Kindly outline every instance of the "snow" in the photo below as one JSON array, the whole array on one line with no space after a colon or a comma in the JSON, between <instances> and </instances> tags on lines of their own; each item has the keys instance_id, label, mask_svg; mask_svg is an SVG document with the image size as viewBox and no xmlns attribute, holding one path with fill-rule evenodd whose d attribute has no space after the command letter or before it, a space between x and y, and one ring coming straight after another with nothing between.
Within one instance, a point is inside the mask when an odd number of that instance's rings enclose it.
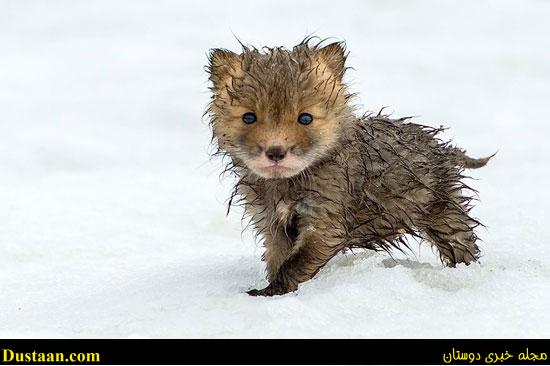
<instances>
[{"instance_id":1,"label":"snow","mask_svg":"<svg viewBox=\"0 0 550 366\"><path fill-rule=\"evenodd\" d=\"M0 1L0 337L468 337L549 337L550 325L550 227L548 102L550 97L550 2L540 1L330 1L231 2L175 1ZM362 110L376 110L388 105L395 116L419 115L417 122L452 127L445 135L477 157L500 151L487 168L471 172L481 199L473 214L488 226L481 230L483 257L479 264L443 269L430 247L422 246L408 256L361 252L336 257L311 281L301 285L297 293L271 298L250 298L244 291L265 285L260 245L242 228L238 209L225 217L225 202L231 187L231 179L220 180L221 163L208 157L210 133L202 114L209 98L205 61L209 47L239 48L233 33L250 44L292 46L310 32L348 41L353 89L360 93Z\"/></svg>"}]
</instances>

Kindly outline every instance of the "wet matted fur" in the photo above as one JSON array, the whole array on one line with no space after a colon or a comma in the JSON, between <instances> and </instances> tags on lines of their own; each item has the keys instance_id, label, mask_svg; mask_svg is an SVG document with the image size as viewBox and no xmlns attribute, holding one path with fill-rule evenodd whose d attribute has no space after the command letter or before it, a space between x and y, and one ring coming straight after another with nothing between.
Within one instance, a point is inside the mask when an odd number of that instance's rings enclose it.
<instances>
[{"instance_id":1,"label":"wet matted fur","mask_svg":"<svg viewBox=\"0 0 550 366\"><path fill-rule=\"evenodd\" d=\"M362 248L387 251L407 247L406 235L430 242L439 252L442 262L449 266L476 261L480 256L474 229L481 224L469 215L476 192L464 183L464 169L483 167L490 158L470 159L464 151L437 137L442 128L434 128L410 122L409 118L393 119L380 113L358 116L354 113L353 98L344 81L346 54L344 43L314 44L310 37L290 50L282 47L258 49L244 45L240 55L224 49L211 49L207 70L210 75L212 99L207 111L213 131L213 140L218 153L229 158L227 170L238 178L229 205L241 204L266 249L263 258L266 262L269 284L265 289L248 291L252 295L276 295L296 290L299 283L309 280L337 253L348 248ZM305 113L312 117L312 123L298 123L300 116ZM245 113L254 113L253 121L242 122ZM280 157L274 159L273 148Z\"/></svg>"}]
</instances>

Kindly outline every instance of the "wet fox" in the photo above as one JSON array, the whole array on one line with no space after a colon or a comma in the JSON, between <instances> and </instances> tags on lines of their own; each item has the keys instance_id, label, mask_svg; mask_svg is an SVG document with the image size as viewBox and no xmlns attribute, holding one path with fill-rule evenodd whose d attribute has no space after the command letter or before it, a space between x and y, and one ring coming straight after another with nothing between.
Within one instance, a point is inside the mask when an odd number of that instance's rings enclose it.
<instances>
[{"instance_id":1,"label":"wet fox","mask_svg":"<svg viewBox=\"0 0 550 366\"><path fill-rule=\"evenodd\" d=\"M299 284L310 279L336 254L351 247L386 251L407 246L407 235L426 241L436 247L444 265L453 267L458 263L470 263L480 258L474 230L481 223L469 215L476 192L464 183L464 169L483 167L490 158L474 159L467 156L464 151L439 138L438 134L442 129L412 123L409 118L392 119L381 113L356 116L353 102L354 98L343 79L347 69L345 44L341 42L326 44L306 39L290 50L282 47L258 49L244 45L240 54L224 49L212 49L209 54L208 72L211 83L212 100L207 110L217 152L229 158L227 170L235 174L237 181L229 205L242 204L265 248L264 259L269 284L266 288L249 290L247 294L267 296L283 294L297 290Z\"/></svg>"}]
</instances>

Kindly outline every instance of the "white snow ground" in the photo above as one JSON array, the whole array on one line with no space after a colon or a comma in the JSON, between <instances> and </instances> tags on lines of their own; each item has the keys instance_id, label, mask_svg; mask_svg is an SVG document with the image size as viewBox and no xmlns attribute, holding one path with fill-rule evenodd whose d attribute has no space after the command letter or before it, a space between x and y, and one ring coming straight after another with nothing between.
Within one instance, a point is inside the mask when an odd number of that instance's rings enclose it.
<instances>
[{"instance_id":1,"label":"white snow ground","mask_svg":"<svg viewBox=\"0 0 550 366\"><path fill-rule=\"evenodd\" d=\"M535 1L230 1L0 1L0 337L546 337L550 336L550 206L549 187L550 1ZM265 284L260 248L247 233L241 236L240 212L225 216L225 201L232 181L217 179L221 164L208 158L209 129L201 117L209 97L203 65L210 47L238 48L231 32L253 45L293 45L309 32L348 40L353 88L360 93L363 110L389 106L396 116L420 115L418 122L453 127L447 134L475 157L500 152L485 169L472 172L482 200L473 213L489 227L480 231L484 256L480 264L444 269L428 247L396 262L384 254L363 253L337 257L313 280L300 286L298 293L272 298L250 298L243 291Z\"/></svg>"}]
</instances>

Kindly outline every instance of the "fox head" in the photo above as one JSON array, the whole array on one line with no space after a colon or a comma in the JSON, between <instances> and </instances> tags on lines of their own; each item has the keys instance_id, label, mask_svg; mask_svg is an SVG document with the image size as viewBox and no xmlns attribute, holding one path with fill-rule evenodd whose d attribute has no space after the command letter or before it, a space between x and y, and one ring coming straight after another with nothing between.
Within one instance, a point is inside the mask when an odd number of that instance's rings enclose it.
<instances>
[{"instance_id":1,"label":"fox head","mask_svg":"<svg viewBox=\"0 0 550 366\"><path fill-rule=\"evenodd\" d=\"M234 162L247 168L258 176L269 179L289 178L298 174L330 154L334 154L336 145L352 121L352 109L349 103L350 95L344 82L346 54L343 43L334 43L324 46L312 45L306 40L289 50L282 47L257 49L244 46L240 54L223 49L211 49L207 69L210 75L212 99L209 109L214 137L220 150L229 154Z\"/></svg>"}]
</instances>

